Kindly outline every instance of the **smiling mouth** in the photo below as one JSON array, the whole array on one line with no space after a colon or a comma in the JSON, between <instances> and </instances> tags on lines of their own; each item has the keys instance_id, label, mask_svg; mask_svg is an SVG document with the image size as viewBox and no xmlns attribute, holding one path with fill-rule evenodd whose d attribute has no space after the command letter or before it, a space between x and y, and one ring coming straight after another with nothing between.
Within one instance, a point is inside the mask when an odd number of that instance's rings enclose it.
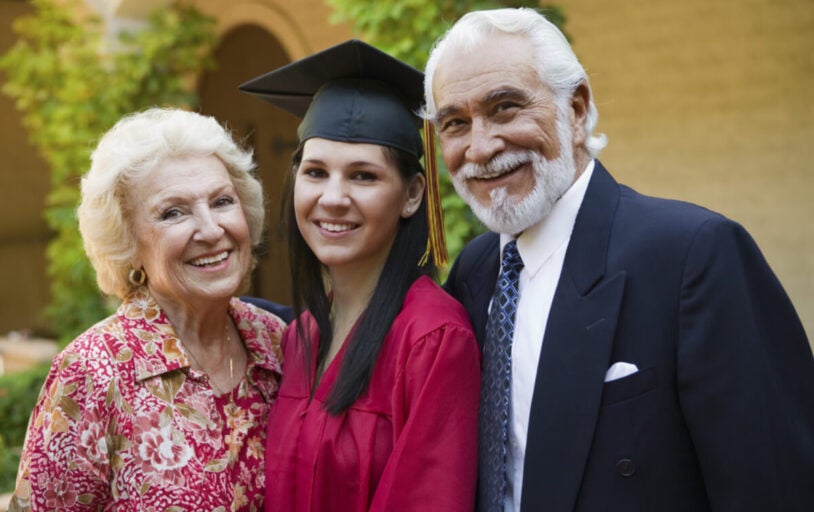
<instances>
[{"instance_id":1,"label":"smiling mouth","mask_svg":"<svg viewBox=\"0 0 814 512\"><path fill-rule=\"evenodd\" d=\"M227 259L229 255L229 251L223 251L223 252L213 256L203 257L195 259L190 262L193 266L200 267L205 267L215 265Z\"/></svg>"},{"instance_id":2,"label":"smiling mouth","mask_svg":"<svg viewBox=\"0 0 814 512\"><path fill-rule=\"evenodd\" d=\"M478 180L482 180L486 181L498 179L511 174L525 166L525 162L518 165L509 168L505 168L493 170L480 174L474 177L474 178Z\"/></svg>"},{"instance_id":3,"label":"smiling mouth","mask_svg":"<svg viewBox=\"0 0 814 512\"><path fill-rule=\"evenodd\" d=\"M358 224L344 224L324 222L318 222L317 224L320 228L330 232L337 233L349 231L358 227Z\"/></svg>"}]
</instances>

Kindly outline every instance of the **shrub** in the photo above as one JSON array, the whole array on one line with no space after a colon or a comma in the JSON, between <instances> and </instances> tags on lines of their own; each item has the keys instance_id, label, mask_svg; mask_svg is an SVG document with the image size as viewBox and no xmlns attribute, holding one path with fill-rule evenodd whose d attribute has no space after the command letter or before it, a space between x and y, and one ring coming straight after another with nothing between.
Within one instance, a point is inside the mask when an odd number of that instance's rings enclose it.
<instances>
[{"instance_id":1,"label":"shrub","mask_svg":"<svg viewBox=\"0 0 814 512\"><path fill-rule=\"evenodd\" d=\"M30 415L38 397L43 383L49 370L49 365L42 365L23 372L0 376L0 493L5 493L13 490L21 451Z\"/></svg>"}]
</instances>

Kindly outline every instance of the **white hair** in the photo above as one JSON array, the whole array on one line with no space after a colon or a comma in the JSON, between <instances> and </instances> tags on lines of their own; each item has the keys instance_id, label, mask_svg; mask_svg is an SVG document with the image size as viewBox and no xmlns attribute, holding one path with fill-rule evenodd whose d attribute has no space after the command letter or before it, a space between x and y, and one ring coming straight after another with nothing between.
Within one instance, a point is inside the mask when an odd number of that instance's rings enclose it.
<instances>
[{"instance_id":1,"label":"white hair","mask_svg":"<svg viewBox=\"0 0 814 512\"><path fill-rule=\"evenodd\" d=\"M535 10L527 8L507 8L469 12L457 21L442 38L436 42L430 54L425 71L426 114L431 120L437 114L437 108L433 94L433 78L438 64L445 52L453 48L467 52L496 32L526 38L532 46L537 59L537 68L541 80L553 90L556 96L570 98L579 85L584 83L590 94L585 124L585 148L591 157L596 157L608 142L605 134L593 135L598 119L598 112L595 106L587 74L578 60L566 38L558 28Z\"/></svg>"},{"instance_id":2,"label":"white hair","mask_svg":"<svg viewBox=\"0 0 814 512\"><path fill-rule=\"evenodd\" d=\"M240 200L250 233L252 246L257 247L261 243L265 213L262 186L255 174L255 166L251 151L241 148L214 118L178 109L152 108L122 118L102 137L91 157L91 167L81 180L81 201L77 213L85 250L96 272L98 286L105 293L124 298L134 286L127 280L131 261L136 252L136 240L131 231L129 195L130 184L143 178L147 172L167 159L191 156L216 156L225 165Z\"/></svg>"}]
</instances>

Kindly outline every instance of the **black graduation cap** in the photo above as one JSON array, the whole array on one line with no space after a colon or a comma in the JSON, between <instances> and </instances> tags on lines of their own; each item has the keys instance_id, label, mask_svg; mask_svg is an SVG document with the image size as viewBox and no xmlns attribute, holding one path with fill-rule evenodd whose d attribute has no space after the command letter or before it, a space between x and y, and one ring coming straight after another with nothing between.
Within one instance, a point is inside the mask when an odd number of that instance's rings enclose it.
<instances>
[{"instance_id":1,"label":"black graduation cap","mask_svg":"<svg viewBox=\"0 0 814 512\"><path fill-rule=\"evenodd\" d=\"M423 73L374 47L359 40L349 40L257 77L239 86L240 90L257 96L301 118L298 134L300 142L316 137L345 142L362 142L396 147L420 158L424 151L419 129L422 121L417 114L423 101Z\"/></svg>"}]
</instances>

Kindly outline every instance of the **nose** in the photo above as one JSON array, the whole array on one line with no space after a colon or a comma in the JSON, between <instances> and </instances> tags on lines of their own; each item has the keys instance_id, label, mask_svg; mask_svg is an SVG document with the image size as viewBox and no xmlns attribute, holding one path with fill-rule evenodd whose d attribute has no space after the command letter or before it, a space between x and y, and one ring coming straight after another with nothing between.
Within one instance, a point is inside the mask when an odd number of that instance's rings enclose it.
<instances>
[{"instance_id":1,"label":"nose","mask_svg":"<svg viewBox=\"0 0 814 512\"><path fill-rule=\"evenodd\" d=\"M201 208L196 214L197 228L193 238L198 241L216 241L220 239L225 232L224 228L219 223L217 215L210 208Z\"/></svg>"},{"instance_id":2,"label":"nose","mask_svg":"<svg viewBox=\"0 0 814 512\"><path fill-rule=\"evenodd\" d=\"M499 135L496 131L494 126L479 119L474 119L470 131L470 141L465 153L466 162L484 165L505 148L504 140Z\"/></svg>"},{"instance_id":3,"label":"nose","mask_svg":"<svg viewBox=\"0 0 814 512\"><path fill-rule=\"evenodd\" d=\"M347 185L342 177L335 177L325 182L318 201L320 206L333 209L340 208L347 208L351 203L347 188Z\"/></svg>"}]
</instances>

